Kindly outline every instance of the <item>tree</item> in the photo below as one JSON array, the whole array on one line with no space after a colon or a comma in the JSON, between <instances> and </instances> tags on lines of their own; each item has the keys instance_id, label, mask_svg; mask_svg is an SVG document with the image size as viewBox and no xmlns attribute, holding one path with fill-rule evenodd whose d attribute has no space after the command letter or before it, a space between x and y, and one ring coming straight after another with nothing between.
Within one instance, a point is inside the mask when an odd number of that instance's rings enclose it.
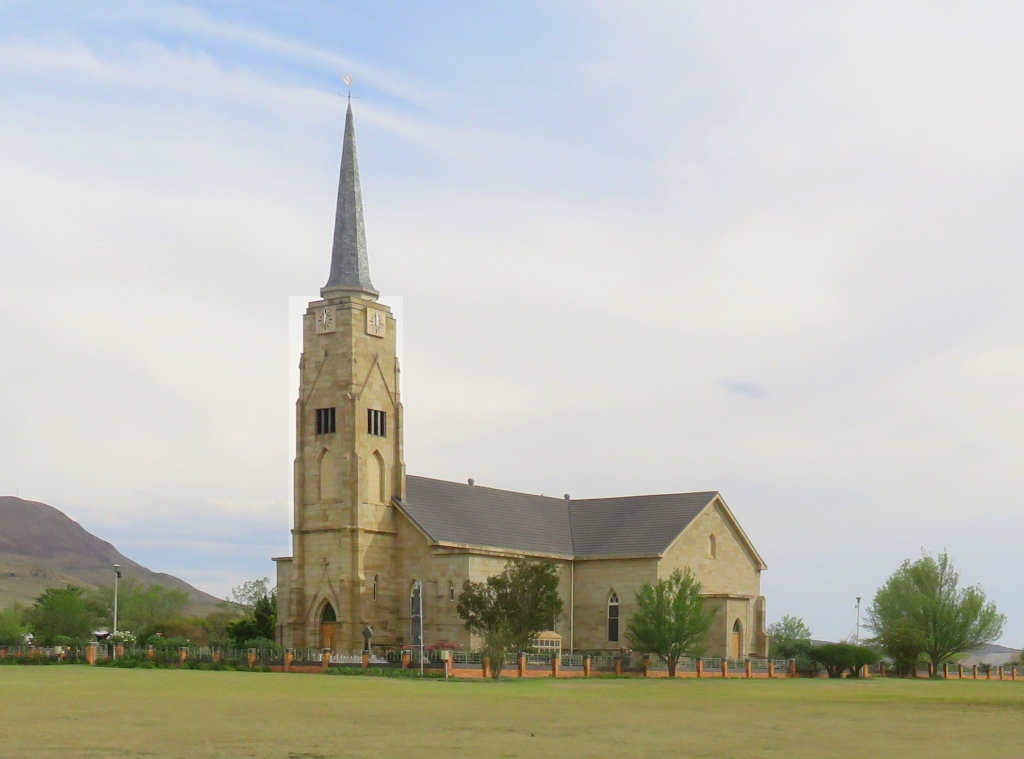
<instances>
[{"instance_id":1,"label":"tree","mask_svg":"<svg viewBox=\"0 0 1024 759\"><path fill-rule=\"evenodd\" d=\"M270 584L270 577L246 581L242 585L232 588L228 601L240 605L248 611L252 610L260 599L268 597L275 591Z\"/></svg>"},{"instance_id":2,"label":"tree","mask_svg":"<svg viewBox=\"0 0 1024 759\"><path fill-rule=\"evenodd\" d=\"M767 631L771 640L771 657L778 659L791 659L808 652L810 648L811 631L802 618L789 615L783 615L780 620L768 626Z\"/></svg>"},{"instance_id":3,"label":"tree","mask_svg":"<svg viewBox=\"0 0 1024 759\"><path fill-rule=\"evenodd\" d=\"M867 627L873 631L876 639L894 659L908 662L913 656L915 648L927 656L936 673L942 661L958 653L966 653L995 640L1001 635L1005 618L987 598L980 586L959 587L960 576L945 551L935 557L924 552L921 558L913 562L906 560L878 591L867 613Z\"/></svg>"},{"instance_id":4,"label":"tree","mask_svg":"<svg viewBox=\"0 0 1024 759\"><path fill-rule=\"evenodd\" d=\"M0 646L18 646L24 644L27 630L22 621L23 609L17 606L11 606L0 611Z\"/></svg>"},{"instance_id":5,"label":"tree","mask_svg":"<svg viewBox=\"0 0 1024 759\"><path fill-rule=\"evenodd\" d=\"M75 641L84 641L92 636L93 629L98 620L94 610L86 603L83 588L69 585L64 588L48 588L38 597L26 616L36 642L45 645L53 644L58 636L68 638Z\"/></svg>"},{"instance_id":6,"label":"tree","mask_svg":"<svg viewBox=\"0 0 1024 759\"><path fill-rule=\"evenodd\" d=\"M189 600L187 591L169 588L156 584L145 586L133 578L127 578L118 584L118 630L139 632L143 630L163 626L173 621L181 619ZM105 585L85 594L86 600L105 624L112 624L114 592L113 585Z\"/></svg>"},{"instance_id":7,"label":"tree","mask_svg":"<svg viewBox=\"0 0 1024 759\"><path fill-rule=\"evenodd\" d=\"M644 584L636 594L637 610L627 623L626 638L633 649L657 655L667 663L669 677L675 677L678 659L682 656L697 657L703 653L714 614L705 608L701 594L702 587L687 568L684 573L677 569L666 579L660 580L654 585Z\"/></svg>"},{"instance_id":8,"label":"tree","mask_svg":"<svg viewBox=\"0 0 1024 759\"><path fill-rule=\"evenodd\" d=\"M265 584L263 595L252 598L252 605L249 612L243 619L228 623L226 627L227 636L238 646L244 646L249 642L257 639L272 640L276 639L277 605L277 598L276 589L267 590Z\"/></svg>"},{"instance_id":9,"label":"tree","mask_svg":"<svg viewBox=\"0 0 1024 759\"><path fill-rule=\"evenodd\" d=\"M508 655L516 651L526 650L541 631L552 628L564 605L558 593L559 578L557 566L553 563L521 558L508 562L501 573L490 577L484 582L466 581L458 600L457 611L469 630L483 638L482 653L490 658L493 678L499 678Z\"/></svg>"}]
</instances>

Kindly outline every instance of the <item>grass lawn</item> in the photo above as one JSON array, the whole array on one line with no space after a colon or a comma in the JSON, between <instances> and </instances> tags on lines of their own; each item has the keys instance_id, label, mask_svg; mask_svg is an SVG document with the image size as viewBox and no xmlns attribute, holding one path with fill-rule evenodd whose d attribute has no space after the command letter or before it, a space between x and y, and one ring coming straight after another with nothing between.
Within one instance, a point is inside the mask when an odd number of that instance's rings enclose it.
<instances>
[{"instance_id":1,"label":"grass lawn","mask_svg":"<svg viewBox=\"0 0 1024 759\"><path fill-rule=\"evenodd\" d=\"M761 680L578 680L428 681L304 675L101 668L0 666L0 757L250 757L290 759L346 756L407 759L448 755L492 757L787 757L865 757L891 759L997 756L1024 756L1024 682Z\"/></svg>"}]
</instances>

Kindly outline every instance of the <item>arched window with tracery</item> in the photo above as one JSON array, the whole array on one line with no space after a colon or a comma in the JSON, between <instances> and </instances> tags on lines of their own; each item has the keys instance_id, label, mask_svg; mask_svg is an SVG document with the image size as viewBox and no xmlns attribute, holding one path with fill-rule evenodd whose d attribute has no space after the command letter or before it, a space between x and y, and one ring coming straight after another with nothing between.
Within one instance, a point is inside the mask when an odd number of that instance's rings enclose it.
<instances>
[{"instance_id":1,"label":"arched window with tracery","mask_svg":"<svg viewBox=\"0 0 1024 759\"><path fill-rule=\"evenodd\" d=\"M616 592L613 591L609 597L607 611L608 637L609 642L619 642L619 599Z\"/></svg>"}]
</instances>

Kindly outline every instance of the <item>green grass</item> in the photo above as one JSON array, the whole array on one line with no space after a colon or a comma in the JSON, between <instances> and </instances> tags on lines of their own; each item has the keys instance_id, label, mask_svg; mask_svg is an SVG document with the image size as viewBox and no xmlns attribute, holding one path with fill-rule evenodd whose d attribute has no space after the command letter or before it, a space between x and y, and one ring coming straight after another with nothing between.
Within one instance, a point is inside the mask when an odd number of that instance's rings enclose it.
<instances>
[{"instance_id":1,"label":"green grass","mask_svg":"<svg viewBox=\"0 0 1024 759\"><path fill-rule=\"evenodd\" d=\"M574 680L434 681L195 671L64 667L0 667L0 754L4 757L261 757L287 759L352 756L380 759L446 756L513 757L786 757L880 757L895 759L1024 755L1021 732L1024 727L1024 682L760 680Z\"/></svg>"}]
</instances>

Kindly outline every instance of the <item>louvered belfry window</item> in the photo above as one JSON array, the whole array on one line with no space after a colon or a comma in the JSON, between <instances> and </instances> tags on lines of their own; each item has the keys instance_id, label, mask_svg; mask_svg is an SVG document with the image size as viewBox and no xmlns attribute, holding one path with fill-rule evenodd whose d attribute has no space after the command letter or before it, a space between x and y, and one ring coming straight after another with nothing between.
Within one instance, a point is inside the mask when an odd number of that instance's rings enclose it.
<instances>
[{"instance_id":1,"label":"louvered belfry window","mask_svg":"<svg viewBox=\"0 0 1024 759\"><path fill-rule=\"evenodd\" d=\"M336 432L336 408L320 408L315 410L316 430L316 435L333 434Z\"/></svg>"},{"instance_id":2,"label":"louvered belfry window","mask_svg":"<svg viewBox=\"0 0 1024 759\"><path fill-rule=\"evenodd\" d=\"M368 434L383 437L387 437L387 417L385 411L373 409L368 409Z\"/></svg>"}]
</instances>

